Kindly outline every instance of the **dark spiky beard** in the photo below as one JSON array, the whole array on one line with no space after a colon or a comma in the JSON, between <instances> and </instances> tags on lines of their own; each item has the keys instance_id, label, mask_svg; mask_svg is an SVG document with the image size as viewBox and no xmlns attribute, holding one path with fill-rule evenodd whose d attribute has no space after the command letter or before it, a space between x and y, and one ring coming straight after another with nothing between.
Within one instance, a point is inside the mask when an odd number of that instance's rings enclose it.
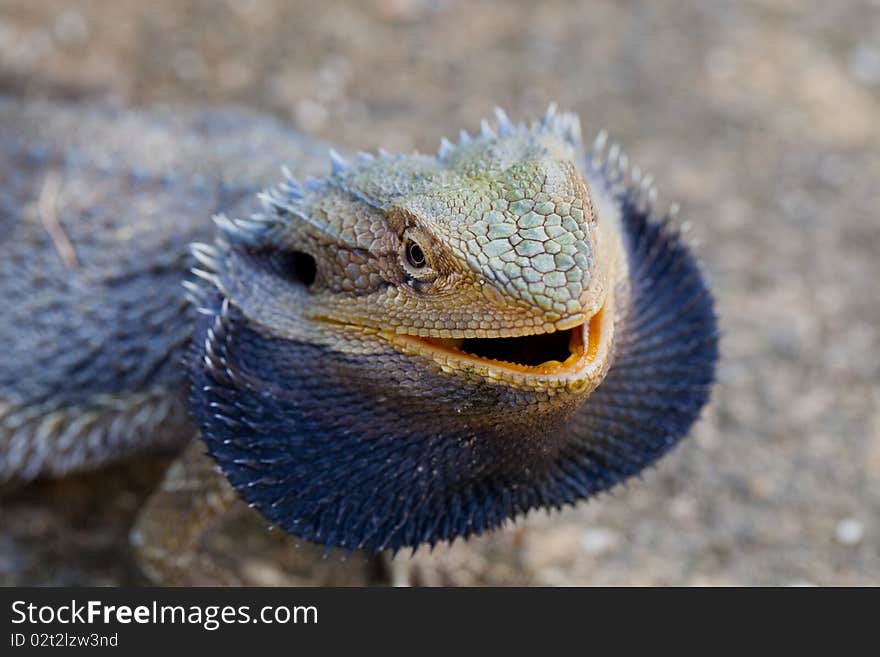
<instances>
[{"instance_id":1,"label":"dark spiky beard","mask_svg":"<svg viewBox=\"0 0 880 657\"><path fill-rule=\"evenodd\" d=\"M209 450L240 495L273 523L306 540L353 549L394 550L481 533L533 508L563 506L607 489L653 463L685 435L707 400L718 354L713 300L691 255L676 234L653 221L625 197L621 199L629 258L631 299L616 329L614 364L600 387L575 407L552 414L535 414L526 399L502 385L485 383L478 391L457 388L438 374L405 372L407 361L395 353L375 360L373 370L359 357L266 336L218 297L196 332L189 364L192 407Z\"/></svg>"}]
</instances>

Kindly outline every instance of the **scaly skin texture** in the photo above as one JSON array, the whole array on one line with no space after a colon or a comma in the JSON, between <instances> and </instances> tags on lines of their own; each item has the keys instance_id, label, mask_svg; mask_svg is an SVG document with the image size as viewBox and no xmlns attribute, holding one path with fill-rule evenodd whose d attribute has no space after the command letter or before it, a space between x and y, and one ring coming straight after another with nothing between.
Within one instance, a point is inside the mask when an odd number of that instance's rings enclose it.
<instances>
[{"instance_id":1,"label":"scaly skin texture","mask_svg":"<svg viewBox=\"0 0 880 657\"><path fill-rule=\"evenodd\" d=\"M331 176L301 184L292 178L263 195L264 213L242 220L219 216L216 244L195 246L200 284L190 291L203 316L196 330L190 361L191 403L209 450L242 497L274 523L299 536L334 546L394 550L482 532L532 508L567 504L606 488L651 464L685 433L707 399L717 353L713 304L692 258L673 233L652 217L652 186L630 179L616 147L584 158L577 118L551 110L537 123L513 125L501 111L494 127L485 122L478 137L463 135L456 146L444 141L437 156L363 156L351 166L334 156Z\"/></svg>"},{"instance_id":2,"label":"scaly skin texture","mask_svg":"<svg viewBox=\"0 0 880 657\"><path fill-rule=\"evenodd\" d=\"M1 221L11 225L12 238L1 241L0 290L13 297L13 317L0 320L0 333L14 348L0 357L0 475L8 480L89 467L156 444L180 441L194 433L183 413L182 370L175 362L188 341L189 409L211 455L239 495L271 522L304 539L346 548L395 549L480 533L532 508L568 504L608 488L652 463L684 436L708 397L718 353L713 303L691 254L652 207L653 186L630 173L617 147L584 153L577 117L552 110L535 123L513 125L502 111L473 138L464 132L456 145L444 140L436 156L360 155L352 165L332 153L330 174L317 178L287 176L253 202L253 189L271 181L270 167L288 161L301 173L312 173L315 145L266 120L237 116L96 115L43 108L52 143L47 154L29 144L42 131L40 113L0 105L11 125L31 127L24 137L3 135L3 165L14 183L3 190ZM154 565L182 546L160 537L175 504L156 503L134 538ZM189 465L165 483L180 498L179 478L205 479L208 471L188 450ZM201 524L231 498L226 484L214 485L214 503L192 507ZM196 265L187 276L182 244L193 239ZM140 157L148 171L135 174L118 165ZM184 308L176 280L184 282L193 308ZM218 229L212 241L206 217L214 212ZM169 168L186 171L184 179L166 176ZM129 144L120 139L133 131L141 134ZM158 535L163 549L148 547Z\"/></svg>"},{"instance_id":3,"label":"scaly skin texture","mask_svg":"<svg viewBox=\"0 0 880 657\"><path fill-rule=\"evenodd\" d=\"M216 211L245 212L256 203L254 195L277 176L282 164L301 164L307 173L324 170L327 149L272 120L230 110L192 112L168 109L138 112L109 107L25 103L0 97L0 298L4 303L0 329L0 429L0 483L93 468L153 447L182 445L195 433L185 404L185 374L180 364L194 318L180 283L191 264L186 245L194 239L211 239L210 214Z\"/></svg>"}]
</instances>

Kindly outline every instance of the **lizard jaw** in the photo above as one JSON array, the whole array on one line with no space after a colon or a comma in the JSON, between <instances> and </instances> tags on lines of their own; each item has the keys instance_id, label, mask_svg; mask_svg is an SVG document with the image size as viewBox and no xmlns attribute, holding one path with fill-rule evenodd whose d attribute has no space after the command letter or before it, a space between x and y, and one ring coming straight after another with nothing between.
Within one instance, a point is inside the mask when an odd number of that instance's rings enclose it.
<instances>
[{"instance_id":1,"label":"lizard jaw","mask_svg":"<svg viewBox=\"0 0 880 657\"><path fill-rule=\"evenodd\" d=\"M599 384L609 368L614 332L614 295L609 293L597 312L565 330L514 338L453 339L429 338L383 331L384 338L406 353L421 356L431 360L447 373L457 373L474 378L479 378L527 389L564 389L577 393L591 392Z\"/></svg>"}]
</instances>

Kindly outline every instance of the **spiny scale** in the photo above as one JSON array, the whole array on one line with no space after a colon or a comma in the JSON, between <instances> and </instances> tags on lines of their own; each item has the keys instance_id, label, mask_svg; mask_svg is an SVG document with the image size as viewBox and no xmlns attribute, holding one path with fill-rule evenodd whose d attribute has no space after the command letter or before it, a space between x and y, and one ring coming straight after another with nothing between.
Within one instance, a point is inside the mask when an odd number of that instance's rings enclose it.
<instances>
[{"instance_id":1,"label":"spiny scale","mask_svg":"<svg viewBox=\"0 0 880 657\"><path fill-rule=\"evenodd\" d=\"M386 166L397 158L380 149L377 158L361 154L352 165L331 150L329 179L298 182L285 170L283 183L261 195L267 215L236 221L220 215L216 220L222 237L217 247L193 246L194 276L210 283L188 282L186 292L204 315L197 326L188 363L191 381L190 402L209 450L240 495L271 522L304 539L353 549L396 550L482 533L534 508L557 508L604 491L649 467L684 436L707 401L718 355L714 304L697 264L678 232L667 225L676 208L658 217L653 179L630 165L627 156L601 132L580 162L592 182L604 187L619 206L628 256L631 296L615 326L615 351L612 369L596 391L551 428L526 420L514 430L494 417L443 415L442 400L455 398L443 373L417 369L406 357L386 349L373 359L266 332L225 296L216 271L223 249L252 245L288 214L309 222L304 196L325 192L357 167ZM518 132L552 134L581 150L578 118L550 106L541 119L529 125L512 123L502 109L496 108L494 125L484 119L475 138L462 130L457 145L443 138L436 154L441 162L478 140L502 139ZM380 400L364 392L376 388L378 377L390 383ZM550 437L553 448L533 454L535 440ZM491 390L491 404L509 392L498 385ZM406 389L418 380L419 396Z\"/></svg>"},{"instance_id":2,"label":"spiny scale","mask_svg":"<svg viewBox=\"0 0 880 657\"><path fill-rule=\"evenodd\" d=\"M428 423L412 397L378 401L363 393L376 383L359 357L265 334L251 325L241 310L231 305L218 288L199 295L212 313L199 323L190 360L191 403L209 449L243 499L273 523L304 539L351 549L394 550L479 534L534 508L558 508L603 491L650 466L688 431L708 397L717 359L717 333L713 302L694 259L676 232L655 215L656 193L651 179L630 168L626 156L601 133L583 162L596 180L610 189L621 208L625 242L629 255L631 300L615 331L615 363L605 380L561 429L560 449L520 470L524 444L516 434L488 426L476 432L466 423L451 424L431 415ZM552 109L532 128L580 137L574 121ZM511 124L498 114L496 135L511 130ZM210 250L198 249L202 261L214 262ZM442 140L440 158L456 147ZM268 196L283 207L293 202ZM431 390L427 374L418 379ZM460 145L473 141L465 132ZM481 127L481 139L491 132Z\"/></svg>"},{"instance_id":3,"label":"spiny scale","mask_svg":"<svg viewBox=\"0 0 880 657\"><path fill-rule=\"evenodd\" d=\"M645 173L637 166L630 167L629 158L617 142L608 142L608 133L603 129L597 136L591 149L582 160L585 167L605 181L612 196L619 200L625 197L637 206L639 211L654 219L667 221L677 215L678 211L677 203L664 212L658 212L658 192L653 176Z\"/></svg>"}]
</instances>

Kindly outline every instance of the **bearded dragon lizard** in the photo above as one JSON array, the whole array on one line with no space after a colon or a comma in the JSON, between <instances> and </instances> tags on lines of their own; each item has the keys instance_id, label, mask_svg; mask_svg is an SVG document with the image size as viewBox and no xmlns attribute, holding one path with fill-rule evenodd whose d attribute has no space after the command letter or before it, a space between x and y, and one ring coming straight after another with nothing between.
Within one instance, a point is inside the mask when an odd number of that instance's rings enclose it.
<instances>
[{"instance_id":1,"label":"bearded dragon lizard","mask_svg":"<svg viewBox=\"0 0 880 657\"><path fill-rule=\"evenodd\" d=\"M655 200L655 187L603 135L585 152L577 117L554 109L532 123L513 123L501 109L474 134L443 141L436 155L359 154L350 161L275 121L239 112L134 111L2 100L0 112L0 339L0 480L10 482L92 468L150 449L191 445L148 509L133 536L144 561L160 578L172 564L182 568L201 528L239 496L272 523L308 541L351 549L394 550L479 534L535 508L564 506L608 489L654 463L686 434L708 398L719 350L713 300L694 257Z\"/></svg>"}]
</instances>

